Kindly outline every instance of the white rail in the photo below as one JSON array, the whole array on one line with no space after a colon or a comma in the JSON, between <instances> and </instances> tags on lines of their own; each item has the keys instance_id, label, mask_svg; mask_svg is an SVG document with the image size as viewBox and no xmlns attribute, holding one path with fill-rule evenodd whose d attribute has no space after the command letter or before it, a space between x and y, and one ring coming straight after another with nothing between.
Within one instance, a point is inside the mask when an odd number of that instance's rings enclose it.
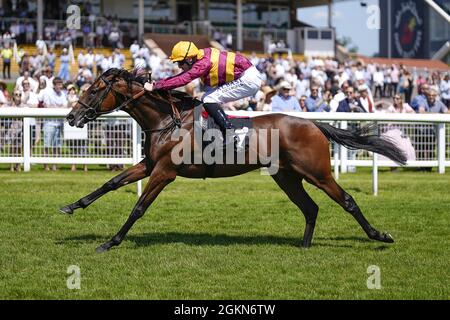
<instances>
[{"instance_id":1,"label":"white rail","mask_svg":"<svg viewBox=\"0 0 450 320\"><path fill-rule=\"evenodd\" d=\"M19 150L14 153L0 153L0 163L20 163L24 165L24 170L29 171L32 164L134 164L142 160L142 132L136 121L132 121L129 127L121 129L120 136L121 141L116 148L122 148L124 142L131 151L125 154L121 151L113 155L103 148L103 152L94 152L88 155L67 153L63 156L59 155L48 156L40 154L32 154L33 146L31 124L36 119L63 119L68 113L69 109L8 108L0 108L0 133L6 133L10 124L3 125L8 122L21 122L21 128L22 135L19 146L14 147ZM377 122L384 126L388 123L401 124L409 128L410 132L425 127L428 132L427 140L424 138L418 142L429 148L427 152L434 155L407 162L407 167L437 167L440 174L445 173L445 168L450 166L450 152L449 147L450 131L446 129L446 123L450 123L450 114L389 114L377 113L373 114L361 113L313 113L291 112L286 114L307 119L332 122L344 129L355 122ZM343 173L347 172L349 167L372 167L373 173L373 191L376 196L378 189L378 167L383 166L395 167L398 165L391 161L380 160L377 155L367 154L363 157L352 155L343 147L336 147L332 153L335 178L339 178L339 171ZM124 112L116 112L100 117L99 122L107 122L116 119L123 119L120 121L130 121L130 116ZM237 111L228 113L232 115L252 117L270 113L268 112L258 112ZM117 134L110 134L111 139L117 138ZM68 150L74 146L67 146ZM140 184L138 186L140 194Z\"/></svg>"}]
</instances>

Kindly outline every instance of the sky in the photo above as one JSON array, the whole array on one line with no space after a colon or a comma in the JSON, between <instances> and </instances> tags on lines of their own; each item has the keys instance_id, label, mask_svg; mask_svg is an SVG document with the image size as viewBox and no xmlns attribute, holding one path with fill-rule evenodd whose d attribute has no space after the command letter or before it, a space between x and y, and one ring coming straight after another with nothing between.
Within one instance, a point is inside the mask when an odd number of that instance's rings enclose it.
<instances>
[{"instance_id":1,"label":"sky","mask_svg":"<svg viewBox=\"0 0 450 320\"><path fill-rule=\"evenodd\" d=\"M379 51L379 30L375 29L368 29L367 24L370 14L366 12L367 8L360 5L361 1L367 3L367 6L374 5L378 5L379 0L367 0L363 1L355 0L333 3L333 25L336 29L338 39L344 36L352 38L352 43L359 48L358 53L368 56L371 56ZM327 15L328 11L327 6L320 6L310 8L298 9L297 14L298 20L317 27L328 27L328 21Z\"/></svg>"}]
</instances>

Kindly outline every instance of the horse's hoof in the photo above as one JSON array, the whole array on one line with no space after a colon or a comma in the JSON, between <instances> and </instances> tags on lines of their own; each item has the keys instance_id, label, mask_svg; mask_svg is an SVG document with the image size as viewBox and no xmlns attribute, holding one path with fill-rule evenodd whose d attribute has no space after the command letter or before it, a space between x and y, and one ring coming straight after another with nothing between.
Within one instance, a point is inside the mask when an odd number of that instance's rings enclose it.
<instances>
[{"instance_id":1,"label":"horse's hoof","mask_svg":"<svg viewBox=\"0 0 450 320\"><path fill-rule=\"evenodd\" d=\"M107 251L112 247L108 244L110 243L107 243L103 244L96 248L96 252L98 253L102 253Z\"/></svg>"},{"instance_id":2,"label":"horse's hoof","mask_svg":"<svg viewBox=\"0 0 450 320\"><path fill-rule=\"evenodd\" d=\"M67 205L63 207L58 210L63 214L73 214L74 211L73 210L70 206L71 205Z\"/></svg>"},{"instance_id":3,"label":"horse's hoof","mask_svg":"<svg viewBox=\"0 0 450 320\"><path fill-rule=\"evenodd\" d=\"M394 243L394 240L391 234L387 233L385 233L384 235L383 233L383 238L385 238L381 241L388 243Z\"/></svg>"}]
</instances>

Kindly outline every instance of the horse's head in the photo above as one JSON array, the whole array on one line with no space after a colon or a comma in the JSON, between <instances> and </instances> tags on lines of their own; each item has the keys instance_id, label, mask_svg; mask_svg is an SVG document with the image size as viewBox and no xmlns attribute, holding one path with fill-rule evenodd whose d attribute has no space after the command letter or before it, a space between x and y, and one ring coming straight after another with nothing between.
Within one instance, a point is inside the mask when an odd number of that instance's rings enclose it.
<instances>
[{"instance_id":1,"label":"horse's head","mask_svg":"<svg viewBox=\"0 0 450 320\"><path fill-rule=\"evenodd\" d=\"M120 109L125 106L124 103L129 99L131 79L126 79L125 71L114 69L110 69L97 78L95 82L81 95L77 103L66 118L70 126L76 126L82 128L87 123L94 120L100 116Z\"/></svg>"}]
</instances>

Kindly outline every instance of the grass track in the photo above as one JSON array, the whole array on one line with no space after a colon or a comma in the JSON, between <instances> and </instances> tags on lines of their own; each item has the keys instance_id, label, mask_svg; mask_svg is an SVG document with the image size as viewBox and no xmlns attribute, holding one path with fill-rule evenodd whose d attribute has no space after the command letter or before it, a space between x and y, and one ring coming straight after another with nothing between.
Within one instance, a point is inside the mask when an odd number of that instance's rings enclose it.
<instances>
[{"instance_id":1,"label":"grass track","mask_svg":"<svg viewBox=\"0 0 450 320\"><path fill-rule=\"evenodd\" d=\"M10 173L3 168L0 172L0 298L5 299L118 299L412 299L450 299L450 174L443 175L411 172L381 172L379 197L371 196L371 176L368 170L342 175L339 182L356 200L368 220L378 229L391 232L397 242L389 246L367 240L363 232L354 220L322 192L306 184L307 189L320 208L313 245L309 251L298 248L303 234L304 218L271 179L256 172L234 178L202 181L179 178L164 191L142 219L137 222L121 246L103 254L95 254L95 248L113 235L124 222L136 200L135 185L131 185L105 196L86 209L69 216L58 214L58 208L92 191L114 175L110 172L99 170L72 173L66 170L52 173L35 170L29 173ZM67 267L77 264L81 270L81 290L70 290L66 287ZM370 264L381 268L381 290L369 290L366 284Z\"/></svg>"}]
</instances>

